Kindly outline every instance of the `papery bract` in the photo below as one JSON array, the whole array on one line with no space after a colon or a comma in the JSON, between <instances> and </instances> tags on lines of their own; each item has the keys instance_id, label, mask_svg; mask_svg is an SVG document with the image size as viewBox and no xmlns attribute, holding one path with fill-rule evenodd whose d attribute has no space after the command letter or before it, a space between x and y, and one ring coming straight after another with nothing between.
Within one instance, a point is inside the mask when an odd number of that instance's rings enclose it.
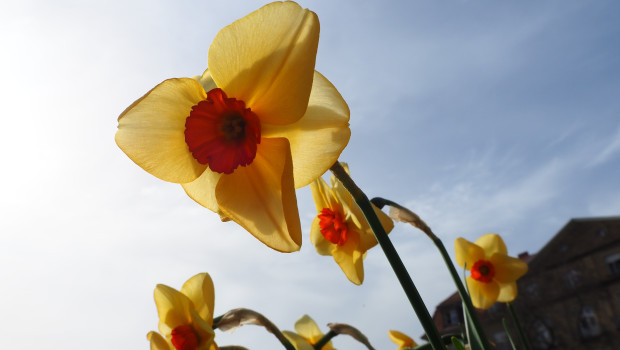
<instances>
[{"instance_id":1,"label":"papery bract","mask_svg":"<svg viewBox=\"0 0 620 350\"><path fill-rule=\"evenodd\" d=\"M289 252L299 250L302 241L295 189L308 185L326 171L338 158L350 138L348 106L331 83L314 69L319 33L319 23L316 15L293 2L277 2L265 6L222 29L213 40L208 53L208 68L201 77L165 80L132 104L121 114L115 140L119 147L140 167L162 180L181 184L188 195L198 203L219 214L224 221L234 220L262 242L275 250Z\"/></svg>"}]
</instances>

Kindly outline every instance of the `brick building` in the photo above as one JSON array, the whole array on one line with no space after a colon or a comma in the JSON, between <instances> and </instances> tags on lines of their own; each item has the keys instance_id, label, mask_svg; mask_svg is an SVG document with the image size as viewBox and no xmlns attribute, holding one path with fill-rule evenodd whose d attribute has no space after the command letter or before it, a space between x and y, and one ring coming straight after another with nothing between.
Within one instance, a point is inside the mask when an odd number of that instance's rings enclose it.
<instances>
[{"instance_id":1,"label":"brick building","mask_svg":"<svg viewBox=\"0 0 620 350\"><path fill-rule=\"evenodd\" d=\"M572 219L535 255L521 254L520 258L528 262L529 272L518 281L519 295L513 303L522 324L534 349L556 349L569 350L576 349L609 350L620 349L620 217ZM455 293L437 306L433 318L441 334L452 333L462 328L463 314L459 296ZM479 314L490 341L495 344L497 349L511 349L502 326L502 317L511 320L504 304L496 303L493 307ZM513 338L519 340L514 331Z\"/></svg>"}]
</instances>

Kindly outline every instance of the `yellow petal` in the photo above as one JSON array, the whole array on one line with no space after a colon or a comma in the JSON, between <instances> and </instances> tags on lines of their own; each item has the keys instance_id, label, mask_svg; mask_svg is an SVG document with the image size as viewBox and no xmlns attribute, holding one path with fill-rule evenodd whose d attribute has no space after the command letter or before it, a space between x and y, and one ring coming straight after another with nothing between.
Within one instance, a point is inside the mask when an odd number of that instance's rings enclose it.
<instances>
[{"instance_id":1,"label":"yellow petal","mask_svg":"<svg viewBox=\"0 0 620 350\"><path fill-rule=\"evenodd\" d=\"M499 302L510 302L514 300L517 296L518 294L517 283L514 282L510 283L500 284L500 291L497 300Z\"/></svg>"},{"instance_id":2,"label":"yellow petal","mask_svg":"<svg viewBox=\"0 0 620 350\"><path fill-rule=\"evenodd\" d=\"M302 8L294 2L276 2L267 5L224 28L216 35L210 47L208 55L209 70L218 87L222 88L228 96L245 102L258 116L262 123L285 125L297 121L305 112L311 90L319 35L319 24L317 16L312 12Z\"/></svg>"},{"instance_id":3,"label":"yellow petal","mask_svg":"<svg viewBox=\"0 0 620 350\"><path fill-rule=\"evenodd\" d=\"M311 242L315 247L316 251L321 255L332 255L333 250L336 245L332 243L326 239L324 237L320 231L319 218L315 217L311 226L311 231L310 236Z\"/></svg>"},{"instance_id":4,"label":"yellow petal","mask_svg":"<svg viewBox=\"0 0 620 350\"><path fill-rule=\"evenodd\" d=\"M494 267L495 271L494 279L501 283L509 283L515 281L526 273L528 269L528 265L523 261L517 258L511 257L500 253L496 253L491 256L490 260Z\"/></svg>"},{"instance_id":5,"label":"yellow petal","mask_svg":"<svg viewBox=\"0 0 620 350\"><path fill-rule=\"evenodd\" d=\"M484 251L478 246L460 237L455 240L455 254L456 260L459 266L464 267L469 271L476 261L480 260L485 258Z\"/></svg>"},{"instance_id":6,"label":"yellow petal","mask_svg":"<svg viewBox=\"0 0 620 350\"><path fill-rule=\"evenodd\" d=\"M323 334L316 323L312 318L307 315L303 315L301 318L296 321L295 325L295 329L298 334L313 344L317 342L323 337Z\"/></svg>"},{"instance_id":7,"label":"yellow petal","mask_svg":"<svg viewBox=\"0 0 620 350\"><path fill-rule=\"evenodd\" d=\"M215 191L218 182L222 175L221 173L216 173L207 168L197 179L191 182L182 184L183 188L190 198L205 207L219 214L221 214L216 198Z\"/></svg>"},{"instance_id":8,"label":"yellow petal","mask_svg":"<svg viewBox=\"0 0 620 350\"><path fill-rule=\"evenodd\" d=\"M347 104L333 85L319 73L315 72L311 95L305 115L300 120L293 124L280 127L264 123L262 132L265 137L285 137L289 139L293 158L295 182L296 188L304 187L323 174L335 163L350 139L349 117L350 113Z\"/></svg>"},{"instance_id":9,"label":"yellow petal","mask_svg":"<svg viewBox=\"0 0 620 350\"><path fill-rule=\"evenodd\" d=\"M401 332L394 330L389 330L388 334L391 340L402 348L409 347L413 347L417 346L417 345L414 340L405 334Z\"/></svg>"},{"instance_id":10,"label":"yellow petal","mask_svg":"<svg viewBox=\"0 0 620 350\"><path fill-rule=\"evenodd\" d=\"M363 218L365 225L365 229L360 235L360 240L359 249L363 252L365 252L376 245L378 243L376 238L370 227L365 220L365 218ZM386 233L390 233L394 226L393 220L386 214L376 207L377 206L372 205L372 206L384 229Z\"/></svg>"},{"instance_id":11,"label":"yellow petal","mask_svg":"<svg viewBox=\"0 0 620 350\"><path fill-rule=\"evenodd\" d=\"M208 322L201 318L195 310L191 310L192 324L191 324L193 329L196 333L200 342L197 350L209 350L214 341L215 333L212 327L212 322Z\"/></svg>"},{"instance_id":12,"label":"yellow petal","mask_svg":"<svg viewBox=\"0 0 620 350\"><path fill-rule=\"evenodd\" d=\"M301 243L301 228L294 186L293 182L291 156L288 141L282 137L274 139L263 139L259 145L256 157L250 165L238 168L230 175L222 176L216 187L216 197L221 211L227 216L242 226L262 242L273 249L284 252L290 252L299 250Z\"/></svg>"},{"instance_id":13,"label":"yellow petal","mask_svg":"<svg viewBox=\"0 0 620 350\"><path fill-rule=\"evenodd\" d=\"M214 288L212 280L209 274L205 273L201 273L194 276L184 283L181 289L181 293L188 297L192 301L194 308L200 317L207 322L210 326L212 325L214 301Z\"/></svg>"},{"instance_id":14,"label":"yellow petal","mask_svg":"<svg viewBox=\"0 0 620 350\"><path fill-rule=\"evenodd\" d=\"M152 331L147 334L147 338L150 342L150 349L153 350L170 350L170 346L169 345L163 337L158 333Z\"/></svg>"},{"instance_id":15,"label":"yellow petal","mask_svg":"<svg viewBox=\"0 0 620 350\"><path fill-rule=\"evenodd\" d=\"M120 115L118 129L115 139L118 146L138 165L151 174L163 180L176 183L190 182L196 179L207 167L197 162L189 150L185 140L185 121L194 105L207 97L203 89L197 81L187 78L166 80L154 88L130 106Z\"/></svg>"},{"instance_id":16,"label":"yellow petal","mask_svg":"<svg viewBox=\"0 0 620 350\"><path fill-rule=\"evenodd\" d=\"M323 179L319 177L314 181L310 185L311 190L316 209L318 213L325 208L334 209L337 203L337 199L332 191Z\"/></svg>"},{"instance_id":17,"label":"yellow petal","mask_svg":"<svg viewBox=\"0 0 620 350\"><path fill-rule=\"evenodd\" d=\"M359 234L354 231L349 231L347 240L344 245L335 247L332 253L333 257L347 277L352 283L359 285L363 282L364 276L363 262L364 254L358 250L359 238Z\"/></svg>"},{"instance_id":18,"label":"yellow petal","mask_svg":"<svg viewBox=\"0 0 620 350\"><path fill-rule=\"evenodd\" d=\"M476 240L475 244L482 248L485 252L486 258L490 258L493 254L497 252L502 254L507 255L507 249L501 237L496 234L490 233L482 236L477 240Z\"/></svg>"},{"instance_id":19,"label":"yellow petal","mask_svg":"<svg viewBox=\"0 0 620 350\"><path fill-rule=\"evenodd\" d=\"M191 320L190 311L192 307L192 303L185 295L170 287L158 283L154 292L154 297L158 312L160 322L159 323L159 329L162 334L168 336L173 329L179 326L191 324Z\"/></svg>"},{"instance_id":20,"label":"yellow petal","mask_svg":"<svg viewBox=\"0 0 620 350\"><path fill-rule=\"evenodd\" d=\"M470 277L467 277L466 282L470 293L470 297L474 306L475 307L481 309L487 309L491 307L496 301L499 294L499 287L497 283L493 282L485 283L477 281Z\"/></svg>"},{"instance_id":21,"label":"yellow petal","mask_svg":"<svg viewBox=\"0 0 620 350\"><path fill-rule=\"evenodd\" d=\"M289 341L294 347L297 350L314 350L313 346L310 345L304 338L297 334L293 332L289 331L282 331L283 334Z\"/></svg>"}]
</instances>

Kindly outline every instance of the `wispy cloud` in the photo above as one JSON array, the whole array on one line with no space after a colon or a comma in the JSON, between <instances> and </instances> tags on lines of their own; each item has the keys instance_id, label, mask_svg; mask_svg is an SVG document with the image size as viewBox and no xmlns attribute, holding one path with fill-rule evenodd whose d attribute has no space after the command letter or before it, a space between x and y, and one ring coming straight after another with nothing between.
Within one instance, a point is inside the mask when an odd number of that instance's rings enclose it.
<instances>
[{"instance_id":1,"label":"wispy cloud","mask_svg":"<svg viewBox=\"0 0 620 350\"><path fill-rule=\"evenodd\" d=\"M617 155L620 150L620 128L619 126L615 133L604 141L605 143L600 151L592 160L589 165L594 166L600 165L607 162Z\"/></svg>"}]
</instances>

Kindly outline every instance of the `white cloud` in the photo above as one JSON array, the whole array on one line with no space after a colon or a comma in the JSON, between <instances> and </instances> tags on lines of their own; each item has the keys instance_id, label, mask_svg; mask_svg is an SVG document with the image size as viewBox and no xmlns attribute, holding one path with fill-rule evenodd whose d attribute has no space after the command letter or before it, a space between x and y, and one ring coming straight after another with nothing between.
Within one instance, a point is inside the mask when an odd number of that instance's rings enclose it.
<instances>
[{"instance_id":1,"label":"white cloud","mask_svg":"<svg viewBox=\"0 0 620 350\"><path fill-rule=\"evenodd\" d=\"M590 166L600 165L607 162L612 158L617 155L620 150L620 126L613 135L609 138L607 140L606 144L599 153L595 155L590 163Z\"/></svg>"}]
</instances>

